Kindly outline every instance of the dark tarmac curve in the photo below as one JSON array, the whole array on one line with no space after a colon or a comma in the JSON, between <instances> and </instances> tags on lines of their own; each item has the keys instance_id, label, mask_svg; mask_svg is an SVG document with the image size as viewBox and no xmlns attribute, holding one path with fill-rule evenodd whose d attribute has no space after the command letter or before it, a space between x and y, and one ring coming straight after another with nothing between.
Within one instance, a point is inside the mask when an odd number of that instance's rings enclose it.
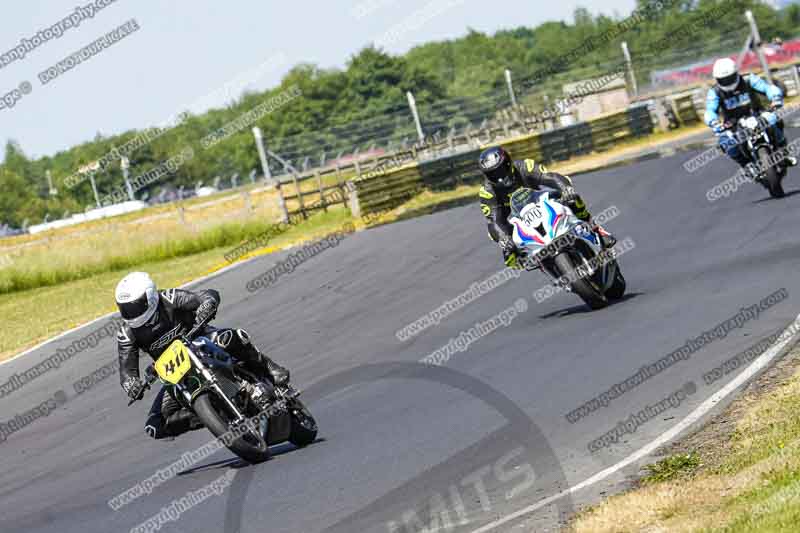
<instances>
[{"instance_id":1,"label":"dark tarmac curve","mask_svg":"<svg viewBox=\"0 0 800 533\"><path fill-rule=\"evenodd\" d=\"M701 376L729 357L788 325L798 315L800 235L800 171L794 170L784 182L788 197L768 202L765 189L751 184L729 197L709 204L705 191L733 174L736 166L722 158L690 176L681 168L692 152L574 178L594 212L616 204L621 214L607 225L621 238L630 237L637 245L620 259L629 287L629 297L604 310L589 313L572 294L561 294L537 304L531 293L547 282L538 272L508 282L405 343L395 338L395 331L499 270L501 254L487 239L483 219L475 203L355 234L255 294L248 293L244 285L286 254L263 257L199 284L222 290L223 304L217 323L246 328L261 347L290 368L321 428L318 442L303 450L281 445L272 461L245 468L225 449L114 513L106 501L211 439L204 429L171 441L152 442L142 431L151 394L130 409L114 375L77 397L71 384L116 357L114 343L109 339L2 399L1 422L33 407L63 388L69 399L66 404L0 443L0 532L85 533L127 532L188 492L204 487L234 467L237 471L233 486L222 496L214 496L159 530L181 532L420 531L426 524L471 521L457 530L467 532L580 482L652 441L735 376L735 372L708 386ZM789 298L573 425L563 415L698 335L780 288L788 289ZM522 296L530 306L509 325L481 339L437 369L412 364L473 325L506 309ZM658 402L692 380L698 391L610 447L590 454L586 445L647 404ZM0 384L91 330L99 324L74 333L0 367ZM501 531L550 530L569 506L564 502L497 529ZM633 470L627 468L575 496L577 507L621 487Z\"/></svg>"}]
</instances>

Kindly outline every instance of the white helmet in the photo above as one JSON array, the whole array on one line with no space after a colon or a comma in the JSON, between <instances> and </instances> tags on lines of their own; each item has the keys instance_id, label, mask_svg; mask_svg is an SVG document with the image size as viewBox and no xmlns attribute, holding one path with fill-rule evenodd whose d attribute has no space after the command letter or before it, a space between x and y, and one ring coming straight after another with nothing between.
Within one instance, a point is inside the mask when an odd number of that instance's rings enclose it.
<instances>
[{"instance_id":1,"label":"white helmet","mask_svg":"<svg viewBox=\"0 0 800 533\"><path fill-rule=\"evenodd\" d=\"M158 306L159 298L156 285L147 273L141 272L133 272L124 277L117 285L115 293L115 299L123 319L130 327L135 328L141 327L151 319Z\"/></svg>"},{"instance_id":2,"label":"white helmet","mask_svg":"<svg viewBox=\"0 0 800 533\"><path fill-rule=\"evenodd\" d=\"M740 78L736 63L733 59L725 57L716 61L713 67L713 75L720 87L725 91L731 91L739 84Z\"/></svg>"}]
</instances>

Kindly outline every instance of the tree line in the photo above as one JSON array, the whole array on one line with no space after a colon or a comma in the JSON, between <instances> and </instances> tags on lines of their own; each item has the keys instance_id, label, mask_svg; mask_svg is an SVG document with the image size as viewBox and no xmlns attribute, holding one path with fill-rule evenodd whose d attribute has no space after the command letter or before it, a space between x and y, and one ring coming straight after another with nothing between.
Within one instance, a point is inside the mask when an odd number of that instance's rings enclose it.
<instances>
[{"instance_id":1,"label":"tree line","mask_svg":"<svg viewBox=\"0 0 800 533\"><path fill-rule=\"evenodd\" d=\"M586 8L576 8L572 21L547 22L535 27L522 26L486 34L471 29L461 38L419 45L402 55L391 55L371 44L350 58L343 69L324 69L312 64L297 64L282 78L280 85L265 91L244 93L226 106L195 114L185 111L174 125L130 154L132 179L155 169L188 146L199 146L202 139L295 85L303 95L256 121L269 141L269 148L298 165L305 155L331 158L358 148L364 151L373 143L383 146L417 138L404 92L413 91L427 131L464 127L509 105L503 70L510 69L520 86L518 100L533 109L545 109L544 95L558 99L564 83L606 74L603 68L621 63L620 41L627 41L636 62L637 77L645 82L653 70L698 60L727 47L741 48L748 31L743 15L745 9L754 10L763 39L794 38L800 28L800 7L796 3L778 11L756 0L637 0L637 10L648 9L653 15L631 24L618 36L591 48L536 83L526 85L524 81L535 73L551 69L554 60L596 36L612 33L629 15L592 15ZM143 124L141 129L108 136L98 133L92 140L45 157L30 159L16 140L8 139L0 172L0 223L18 227L26 220L37 224L48 214L53 219L94 206L94 196L88 180L70 188L65 181L80 168L97 161L156 125ZM165 187L191 187L200 180L209 185L215 176L247 175L260 165L250 128L244 128L187 161L176 171L145 188L154 197ZM668 39L692 20L699 10L711 9L726 4L726 15L698 29L686 40ZM118 159L111 157L95 176L101 197L124 184ZM50 196L46 171L50 171L58 195ZM670 43L664 50L652 51L652 43ZM662 3L664 9L652 10L653 3Z\"/></svg>"}]
</instances>

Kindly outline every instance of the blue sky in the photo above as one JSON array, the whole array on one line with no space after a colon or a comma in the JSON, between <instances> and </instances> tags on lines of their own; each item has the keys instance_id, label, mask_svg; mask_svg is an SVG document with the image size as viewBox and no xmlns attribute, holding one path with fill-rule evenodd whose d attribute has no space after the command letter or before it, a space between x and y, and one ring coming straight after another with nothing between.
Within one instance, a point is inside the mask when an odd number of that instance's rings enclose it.
<instances>
[{"instance_id":1,"label":"blue sky","mask_svg":"<svg viewBox=\"0 0 800 533\"><path fill-rule=\"evenodd\" d=\"M496 0L488 4L477 0L365 0L321 2L280 2L273 0L226 2L206 0L117 0L59 37L45 42L22 58L0 68L0 98L27 81L33 89L11 108L0 109L0 141L16 139L30 157L50 155L93 138L99 132L105 135L154 125L187 108L198 111L224 104L228 93L238 96L244 88L261 89L276 85L292 66L303 61L326 67L340 67L355 53L371 42L385 42L388 53L403 53L417 44L461 36L470 28L489 33L506 27L533 26L552 20L572 21L572 12L580 5L595 13L627 15L634 7L635 0L578 1ZM29 38L95 0L28 0L5 4L0 24L0 55L17 46L22 38ZM43 86L38 74L131 19L136 19L139 30ZM428 16L409 17L423 8ZM403 30L386 34L403 23ZM226 92L225 85L236 80Z\"/></svg>"}]
</instances>

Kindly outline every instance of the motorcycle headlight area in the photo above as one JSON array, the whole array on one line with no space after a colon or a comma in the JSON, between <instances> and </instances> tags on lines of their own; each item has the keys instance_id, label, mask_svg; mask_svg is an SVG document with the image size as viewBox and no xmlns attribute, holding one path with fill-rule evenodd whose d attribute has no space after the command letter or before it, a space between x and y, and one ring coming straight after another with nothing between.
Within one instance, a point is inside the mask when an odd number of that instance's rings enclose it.
<instances>
[{"instance_id":1,"label":"motorcycle headlight area","mask_svg":"<svg viewBox=\"0 0 800 533\"><path fill-rule=\"evenodd\" d=\"M743 125L747 128L753 130L758 129L759 127L759 120L755 117L750 116L745 119L744 118Z\"/></svg>"},{"instance_id":2,"label":"motorcycle headlight area","mask_svg":"<svg viewBox=\"0 0 800 533\"><path fill-rule=\"evenodd\" d=\"M584 222L580 222L576 224L572 227L573 233L578 237L584 238L592 233L588 225Z\"/></svg>"}]
</instances>

